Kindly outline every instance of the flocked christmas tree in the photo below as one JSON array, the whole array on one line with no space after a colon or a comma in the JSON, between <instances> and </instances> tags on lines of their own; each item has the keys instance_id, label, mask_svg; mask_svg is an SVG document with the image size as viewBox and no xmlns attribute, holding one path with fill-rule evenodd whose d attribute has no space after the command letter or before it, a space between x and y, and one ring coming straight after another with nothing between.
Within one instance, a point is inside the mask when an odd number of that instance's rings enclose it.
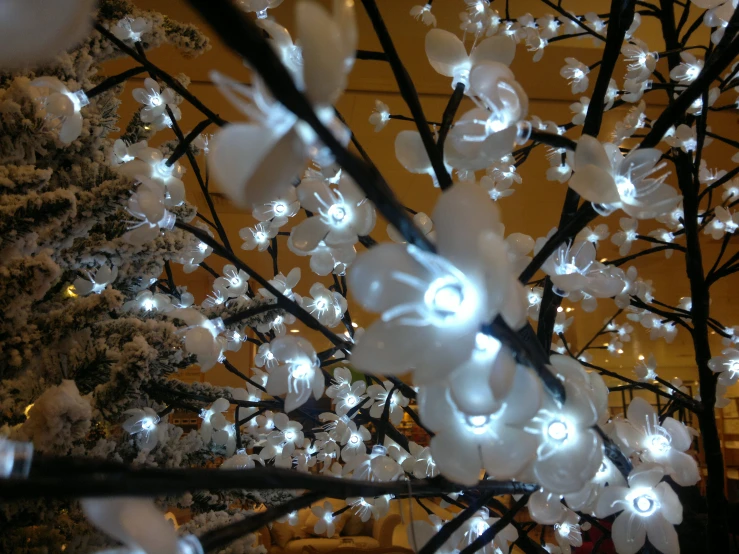
<instances>
[{"instance_id":1,"label":"flocked christmas tree","mask_svg":"<svg viewBox=\"0 0 739 554\"><path fill-rule=\"evenodd\" d=\"M460 508L452 520L408 525L409 543L420 552L491 552L566 552L582 544L585 524L615 545L616 552L677 552L682 511L709 515L697 536L710 552L728 552L730 523L714 407L726 405L725 390L739 379L738 329L709 317L710 286L739 272L739 256L730 243L738 228L736 169L712 171L701 161L710 138L738 148L736 140L710 132L713 113L735 109L739 14L732 1L650 2L612 0L609 14L572 14L560 3L541 0L549 15L508 17L483 0L462 1L461 35L431 28L425 38L428 60L454 90L434 135L374 0L362 0L383 51L358 51L353 1L335 0L332 11L308 0L295 1L297 41L267 12L282 1L190 0L210 26L254 71L250 87L214 71L211 78L249 122L226 122L188 91L189 80L150 63L146 52L168 42L190 58L209 49L208 39L195 28L117 0L100 2L89 37L82 40L90 2L71 0L41 23L21 2L4 24L19 37L0 61L0 177L2 218L0 356L2 437L0 441L0 546L3 552L92 552L122 541L130 553L261 552L254 531L312 505L315 534L331 536L344 511L381 519L401 497L441 499ZM397 159L409 172L428 174L441 192L431 217L402 206L334 108L356 59L389 63L417 129L396 134ZM603 59L591 68L570 57L561 72L578 96L571 123L544 122L528 113L528 97L508 66L524 46L539 60L550 41L584 37L603 46ZM588 351L597 337L610 336L607 349L617 352L633 330L626 321L639 322L658 341L689 333L694 346L700 397L656 375L659 360L645 359L634 380L594 365ZM539 144L552 148L547 180L567 184L559 229L539 239L503 230L496 204L522 180L515 170ZM691 295L675 307L657 301L648 277L621 266L640 256L666 252L684 256ZM207 155L209 170L234 203L251 210L257 223L240 231L245 254L234 251L199 166ZM612 298L617 311L579 352L571 351L565 334L571 322L559 309L563 297L589 311ZM317 281L298 294L299 271L266 279L250 267L251 256L271 256L276 269L279 237L296 255L308 257ZM637 396L622 414L611 417L603 375L664 399L661 413ZM241 388L182 382L175 374L196 363L204 373L219 363L244 380ZM213 275L213 293L198 299L174 282L172 264ZM691 453L696 434L682 422L692 412L697 420L707 474L705 500L689 495L701 476ZM609 229L589 223L618 211L624 216L611 238L623 257L598 261L597 249ZM141 106L129 122L118 119L123 83L137 74L146 78L132 96ZM610 142L598 141L604 110L633 103ZM659 19L666 50L657 54L637 37L645 17ZM185 157L211 211L200 215L185 199ZM352 324L346 295L380 318L360 332ZM99 78L100 64L124 55L138 64L118 76ZM641 96L663 90L671 97L667 108L650 120ZM227 358L247 341L257 347L253 369L235 367ZM161 514L169 505L188 509L193 518L176 533ZM324 337L325 349L285 332L298 320ZM427 433L429 448L410 441L397 427L405 416ZM178 105L188 101L206 117L185 135ZM187 432L167 420L175 409L200 416L199 430ZM379 131L398 117L379 101L369 121ZM717 260L702 261L701 238L722 241ZM422 25L437 26L430 3L410 10ZM172 128L178 140L152 148L146 142L162 129ZM708 45L693 46L689 39L701 23L712 30ZM388 221L389 242L377 243L376 210ZM656 220L664 226L643 236L636 231L641 220ZM708 333L721 334L727 349L712 354ZM620 88L613 73L620 57L629 68ZM332 512L325 497L345 499L348 509ZM211 255L229 262L218 274L205 261ZM668 58L669 79L656 70L659 56ZM476 106L457 116L464 95ZM690 5L703 11L688 28ZM221 127L211 138L200 133L210 124ZM38 44L22 36L34 31L44 39ZM654 245L630 255L639 241Z\"/></svg>"}]
</instances>

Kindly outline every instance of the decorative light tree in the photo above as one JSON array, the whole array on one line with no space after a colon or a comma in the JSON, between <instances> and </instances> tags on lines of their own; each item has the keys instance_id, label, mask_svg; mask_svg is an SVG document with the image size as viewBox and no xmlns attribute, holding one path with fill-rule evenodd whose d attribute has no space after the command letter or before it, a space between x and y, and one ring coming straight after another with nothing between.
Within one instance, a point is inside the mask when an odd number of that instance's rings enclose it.
<instances>
[{"instance_id":1,"label":"decorative light tree","mask_svg":"<svg viewBox=\"0 0 739 554\"><path fill-rule=\"evenodd\" d=\"M83 519L79 504L90 522L134 553L258 551L250 532L312 504L317 533L333 534L335 514L323 498L346 499L348 509L380 517L396 498L442 497L463 509L449 522L409 524L412 543L420 552L508 552L513 543L524 552L567 551L582 543L581 523L601 531L594 553L609 535L618 553L677 551L683 508L676 492L700 481L690 430L679 418L689 411L697 418L706 470L707 552L729 552L730 529L715 408L724 405L726 388L739 378L738 330L710 317L710 287L739 271L739 255L729 243L739 229L737 168L715 174L700 164L709 138L739 147L737 142L709 131L709 115L737 107L725 99L736 83L739 17L735 1L612 0L609 13L574 15L560 2L541 1L550 13L513 19L484 0L461 1L463 39L444 29L429 29L425 45L431 67L451 79L453 93L434 134L374 0L362 1L383 51L358 51L353 0L335 0L332 12L309 0L296 1L297 41L268 14L280 1L189 0L213 29L254 70L251 87L214 72L213 80L249 122L226 122L187 90L188 81L149 62L146 51L168 41L191 57L208 49L208 41L196 30L118 0L100 4L92 36L72 51L41 61L35 35L0 60L8 67L36 60L49 65L3 74L0 82L3 227L2 415L5 426L0 444L3 551L89 550L106 543ZM396 135L396 157L409 172L429 174L441 192L431 217L403 206L334 108L356 59L388 62L417 129ZM522 44L539 60L550 41L589 37L603 47L602 61L590 67L570 58L561 73L579 95L595 80L591 95L572 105L572 122L562 126L528 115L528 98L508 65ZM651 357L632 379L592 364L587 352L597 337L613 332L610 348L631 331L616 321L625 312L662 340L687 331L694 345L700 398L658 377ZM504 233L494 201L509 194L518 167L539 144L552 147L550 180L568 184L558 230L541 239ZM251 209L259 224L241 230L242 248L270 254L277 276L262 278L231 245L199 166L206 154L211 173L235 203ZM619 267L636 257L664 251L683 254L692 296L674 308L657 301L649 281ZM579 352L570 351L557 309L565 296L591 310L598 298L614 299L618 310ZM293 291L301 275L278 273L277 235L321 276L333 275L330 288L317 281L303 298ZM64 48L84 24L88 2L68 0L68 10L42 30L48 49ZM640 397L612 419L603 374L668 399L660 414ZM245 381L243 389L184 383L170 376L192 363L206 371L219 363ZM112 140L122 82L140 73L149 75L133 97L142 105L119 140ZM171 262L215 276L212 296L198 300L174 282ZM179 539L147 497L164 497L198 513ZM619 210L627 215L612 238L624 258L596 261L597 245L609 232L587 224ZM199 215L185 200L182 159L186 157L211 211ZM626 103L634 104L610 143L598 141L604 111ZM638 38L642 18L658 19L666 50L657 54ZM126 55L139 65L104 81L96 76L98 63ZM173 409L191 410L202 418L201 428L186 435L166 418ZM406 414L428 433L431 448L419 448L396 428ZM253 371L239 370L227 358L246 341L258 346ZM361 333L353 327L346 296L380 317ZM181 129L179 103L188 101L206 117L185 136ZM285 331L298 320L331 344L325 351ZM666 91L670 104L656 117L648 120L641 97ZM36 15L18 4L9 29L31 29ZM717 260L703 262L701 233L722 242ZM369 121L379 130L397 116L380 101ZM387 244L372 239L376 209L390 224ZM178 140L152 149L145 141L170 126ZM410 11L422 24L437 26L431 2ZM635 230L642 219L658 219L666 228L643 237ZM713 29L709 45L694 45L690 39L701 23ZM709 348L709 330L722 336L727 347L720 355ZM612 75L620 57L628 64L622 89ZM221 276L204 261L213 254L227 261ZM553 526L557 545L544 545L540 526ZM657 71L658 57L667 57L669 80ZM456 116L465 95L476 107ZM638 241L657 245L628 256ZM295 226L289 220L302 208L308 216ZM220 127L211 140L201 135L210 124ZM531 522L513 519L526 506ZM690 9L704 10L689 28ZM245 512L259 502L267 511Z\"/></svg>"}]
</instances>

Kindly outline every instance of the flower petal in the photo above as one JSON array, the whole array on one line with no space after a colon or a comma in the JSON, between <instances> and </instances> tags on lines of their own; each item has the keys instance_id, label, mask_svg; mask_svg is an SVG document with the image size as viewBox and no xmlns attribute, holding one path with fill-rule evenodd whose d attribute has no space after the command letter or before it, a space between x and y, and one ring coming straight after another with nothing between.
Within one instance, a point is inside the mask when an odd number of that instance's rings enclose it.
<instances>
[{"instance_id":1,"label":"flower petal","mask_svg":"<svg viewBox=\"0 0 739 554\"><path fill-rule=\"evenodd\" d=\"M345 51L341 32L336 22L326 9L316 2L300 1L295 8L297 35L302 47L303 69L303 77L306 95L315 105L331 105L340 95L346 86Z\"/></svg>"},{"instance_id":2,"label":"flower petal","mask_svg":"<svg viewBox=\"0 0 739 554\"><path fill-rule=\"evenodd\" d=\"M569 181L568 186L576 192L584 199L594 203L607 204L619 202L620 198L614 179L608 171L594 165L583 165L572 176Z\"/></svg>"},{"instance_id":3,"label":"flower petal","mask_svg":"<svg viewBox=\"0 0 739 554\"><path fill-rule=\"evenodd\" d=\"M282 132L251 124L232 124L220 130L213 138L209 156L214 176L222 188L236 204L244 208L268 203L288 188L299 175L304 165L305 156L302 142L292 129Z\"/></svg>"},{"instance_id":4,"label":"flower petal","mask_svg":"<svg viewBox=\"0 0 739 554\"><path fill-rule=\"evenodd\" d=\"M618 554L635 554L643 547L646 537L646 528L644 524L644 519L638 516L629 510L625 510L614 521L611 532L611 537Z\"/></svg>"},{"instance_id":5,"label":"flower petal","mask_svg":"<svg viewBox=\"0 0 739 554\"><path fill-rule=\"evenodd\" d=\"M425 50L430 63L434 70L443 75L449 77L453 77L455 69L459 69L469 64L468 56L463 43L455 34L441 29L432 29L427 34L425 38Z\"/></svg>"},{"instance_id":6,"label":"flower petal","mask_svg":"<svg viewBox=\"0 0 739 554\"><path fill-rule=\"evenodd\" d=\"M302 252L307 253L312 252L326 236L330 230L321 217L314 216L306 219L294 227L291 232L292 244L294 248Z\"/></svg>"}]
</instances>

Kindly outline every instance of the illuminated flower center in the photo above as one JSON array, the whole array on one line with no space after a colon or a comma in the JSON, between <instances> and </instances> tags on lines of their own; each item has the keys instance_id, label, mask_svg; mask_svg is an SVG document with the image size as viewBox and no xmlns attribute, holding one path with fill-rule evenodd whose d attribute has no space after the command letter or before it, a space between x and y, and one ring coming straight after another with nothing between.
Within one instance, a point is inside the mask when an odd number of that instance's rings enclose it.
<instances>
[{"instance_id":1,"label":"illuminated flower center","mask_svg":"<svg viewBox=\"0 0 739 554\"><path fill-rule=\"evenodd\" d=\"M350 395L345 398L345 404L349 406L353 406L357 404L357 399L354 395Z\"/></svg>"},{"instance_id":2,"label":"illuminated flower center","mask_svg":"<svg viewBox=\"0 0 739 554\"><path fill-rule=\"evenodd\" d=\"M324 298L320 298L316 300L315 300L314 304L317 310L322 311L326 310L328 306L328 301Z\"/></svg>"},{"instance_id":3,"label":"illuminated flower center","mask_svg":"<svg viewBox=\"0 0 739 554\"><path fill-rule=\"evenodd\" d=\"M736 375L739 371L739 359L733 359L728 362L727 367L727 371L732 375Z\"/></svg>"},{"instance_id":4,"label":"illuminated flower center","mask_svg":"<svg viewBox=\"0 0 739 554\"><path fill-rule=\"evenodd\" d=\"M271 351L267 351L265 354L265 358L268 360L272 360L274 359L274 355Z\"/></svg>"},{"instance_id":5,"label":"illuminated flower center","mask_svg":"<svg viewBox=\"0 0 739 554\"><path fill-rule=\"evenodd\" d=\"M361 437L357 434L352 434L350 437L348 442L353 445L358 445L361 441Z\"/></svg>"},{"instance_id":6,"label":"illuminated flower center","mask_svg":"<svg viewBox=\"0 0 739 554\"><path fill-rule=\"evenodd\" d=\"M696 79L700 73L701 69L696 65L691 64L686 68L685 75L686 80L692 81Z\"/></svg>"},{"instance_id":7,"label":"illuminated flower center","mask_svg":"<svg viewBox=\"0 0 739 554\"><path fill-rule=\"evenodd\" d=\"M566 523L560 523L562 524L557 524L555 527L559 534L566 536L570 534L571 528L570 524Z\"/></svg>"},{"instance_id":8,"label":"illuminated flower center","mask_svg":"<svg viewBox=\"0 0 739 554\"><path fill-rule=\"evenodd\" d=\"M488 334L482 333L477 333L475 340L475 348L480 351L486 352L492 350L498 350L500 346L500 342L496 339Z\"/></svg>"},{"instance_id":9,"label":"illuminated flower center","mask_svg":"<svg viewBox=\"0 0 739 554\"><path fill-rule=\"evenodd\" d=\"M541 298L536 294L532 292L528 294L528 301L530 306L534 306L540 303L541 302Z\"/></svg>"},{"instance_id":10,"label":"illuminated flower center","mask_svg":"<svg viewBox=\"0 0 739 554\"><path fill-rule=\"evenodd\" d=\"M426 304L435 314L443 319L447 319L455 315L463 303L464 297L461 283L457 282L452 276L447 278L440 278L431 283L425 295L424 299Z\"/></svg>"},{"instance_id":11,"label":"illuminated flower center","mask_svg":"<svg viewBox=\"0 0 739 554\"><path fill-rule=\"evenodd\" d=\"M483 434L486 430L487 425L490 420L489 416L479 415L474 416L470 416L465 419L469 428L474 434Z\"/></svg>"},{"instance_id":12,"label":"illuminated flower center","mask_svg":"<svg viewBox=\"0 0 739 554\"><path fill-rule=\"evenodd\" d=\"M331 523L333 520L333 514L330 512L326 512L328 513L324 514L323 518L327 523Z\"/></svg>"},{"instance_id":13,"label":"illuminated flower center","mask_svg":"<svg viewBox=\"0 0 739 554\"><path fill-rule=\"evenodd\" d=\"M648 448L653 454L660 455L664 454L668 452L670 448L670 442L666 436L660 435L654 435L648 439Z\"/></svg>"},{"instance_id":14,"label":"illuminated flower center","mask_svg":"<svg viewBox=\"0 0 739 554\"><path fill-rule=\"evenodd\" d=\"M149 98L149 104L153 107L157 107L161 105L162 104L162 100L160 96L161 95L154 93L156 94L152 94Z\"/></svg>"},{"instance_id":15,"label":"illuminated flower center","mask_svg":"<svg viewBox=\"0 0 739 554\"><path fill-rule=\"evenodd\" d=\"M636 187L628 177L620 175L616 177L615 181L619 194L622 198L632 198L636 196Z\"/></svg>"},{"instance_id":16,"label":"illuminated flower center","mask_svg":"<svg viewBox=\"0 0 739 554\"><path fill-rule=\"evenodd\" d=\"M151 417L146 417L142 420L141 425L142 429L146 431L150 431L154 429L156 425L154 419Z\"/></svg>"},{"instance_id":17,"label":"illuminated flower center","mask_svg":"<svg viewBox=\"0 0 739 554\"><path fill-rule=\"evenodd\" d=\"M265 241L268 237L266 233L262 231L258 231L254 233L254 237L256 241L261 243Z\"/></svg>"},{"instance_id":18,"label":"illuminated flower center","mask_svg":"<svg viewBox=\"0 0 739 554\"><path fill-rule=\"evenodd\" d=\"M149 311L153 309L154 307L154 302L152 298L147 298L142 302L142 306L144 310Z\"/></svg>"},{"instance_id":19,"label":"illuminated flower center","mask_svg":"<svg viewBox=\"0 0 739 554\"><path fill-rule=\"evenodd\" d=\"M334 224L339 224L343 223L347 216L347 210L343 204L333 204L328 211L328 216Z\"/></svg>"},{"instance_id":20,"label":"illuminated flower center","mask_svg":"<svg viewBox=\"0 0 739 554\"><path fill-rule=\"evenodd\" d=\"M239 286L241 283L241 279L238 277L233 277L229 280L231 284L231 285L235 287Z\"/></svg>"},{"instance_id":21,"label":"illuminated flower center","mask_svg":"<svg viewBox=\"0 0 739 554\"><path fill-rule=\"evenodd\" d=\"M203 242L200 242L197 247L199 251L203 253L207 251L208 245Z\"/></svg>"},{"instance_id":22,"label":"illuminated flower center","mask_svg":"<svg viewBox=\"0 0 739 554\"><path fill-rule=\"evenodd\" d=\"M284 434L284 438L289 441L291 441L295 439L296 437L296 433L292 430L286 430Z\"/></svg>"},{"instance_id":23,"label":"illuminated flower center","mask_svg":"<svg viewBox=\"0 0 739 554\"><path fill-rule=\"evenodd\" d=\"M659 507L659 505L655 498L648 494L642 494L635 497L632 502L634 511L639 515L643 517L647 517L655 513Z\"/></svg>"},{"instance_id":24,"label":"illuminated flower center","mask_svg":"<svg viewBox=\"0 0 739 554\"><path fill-rule=\"evenodd\" d=\"M311 365L305 362L296 365L292 367L291 372L291 376L296 379L305 379L311 376L313 372Z\"/></svg>"},{"instance_id":25,"label":"illuminated flower center","mask_svg":"<svg viewBox=\"0 0 739 554\"><path fill-rule=\"evenodd\" d=\"M273 212L278 216L283 214L287 212L287 207L284 203L280 202L274 204L273 208Z\"/></svg>"},{"instance_id":26,"label":"illuminated flower center","mask_svg":"<svg viewBox=\"0 0 739 554\"><path fill-rule=\"evenodd\" d=\"M283 321L283 317L278 315L279 316L276 316L273 322L273 325L281 325Z\"/></svg>"},{"instance_id":27,"label":"illuminated flower center","mask_svg":"<svg viewBox=\"0 0 739 554\"><path fill-rule=\"evenodd\" d=\"M560 442L564 442L568 438L569 434L568 427L566 423L560 420L556 420L549 423L546 430L548 437L554 441Z\"/></svg>"}]
</instances>

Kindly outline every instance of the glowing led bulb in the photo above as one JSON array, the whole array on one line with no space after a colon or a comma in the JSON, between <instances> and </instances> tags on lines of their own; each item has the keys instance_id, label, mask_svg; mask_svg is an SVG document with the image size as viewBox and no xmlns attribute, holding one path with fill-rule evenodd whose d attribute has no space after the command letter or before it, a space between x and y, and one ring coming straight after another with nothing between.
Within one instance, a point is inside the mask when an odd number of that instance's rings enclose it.
<instances>
[{"instance_id":1,"label":"glowing led bulb","mask_svg":"<svg viewBox=\"0 0 739 554\"><path fill-rule=\"evenodd\" d=\"M634 498L633 503L634 510L640 515L644 517L651 515L657 510L658 506L655 500L645 493Z\"/></svg>"},{"instance_id":2,"label":"glowing led bulb","mask_svg":"<svg viewBox=\"0 0 739 554\"><path fill-rule=\"evenodd\" d=\"M568 430L567 426L564 422L559 420L555 420L548 425L547 429L547 433L550 438L555 441L562 442L568 438Z\"/></svg>"},{"instance_id":3,"label":"glowing led bulb","mask_svg":"<svg viewBox=\"0 0 739 554\"><path fill-rule=\"evenodd\" d=\"M468 416L466 420L471 431L475 434L481 434L486 431L486 427L489 421L489 417L482 415Z\"/></svg>"},{"instance_id":4,"label":"glowing led bulb","mask_svg":"<svg viewBox=\"0 0 739 554\"><path fill-rule=\"evenodd\" d=\"M142 429L146 431L150 431L154 429L155 427L155 423L154 419L150 417L147 417L142 420L141 425Z\"/></svg>"},{"instance_id":5,"label":"glowing led bulb","mask_svg":"<svg viewBox=\"0 0 739 554\"><path fill-rule=\"evenodd\" d=\"M353 445L357 445L360 443L361 439L359 435L357 434L352 434L350 437L348 442Z\"/></svg>"},{"instance_id":6,"label":"glowing led bulb","mask_svg":"<svg viewBox=\"0 0 739 554\"><path fill-rule=\"evenodd\" d=\"M670 442L666 436L660 435L654 435L649 439L648 446L649 450L654 454L660 455L668 452L670 448Z\"/></svg>"},{"instance_id":7,"label":"glowing led bulb","mask_svg":"<svg viewBox=\"0 0 739 554\"><path fill-rule=\"evenodd\" d=\"M347 213L346 209L343 204L333 204L328 211L328 216L334 223L339 224L343 222L347 218Z\"/></svg>"},{"instance_id":8,"label":"glowing led bulb","mask_svg":"<svg viewBox=\"0 0 739 554\"><path fill-rule=\"evenodd\" d=\"M273 208L273 212L278 216L284 214L287 210L287 206L283 203L279 202L274 204Z\"/></svg>"},{"instance_id":9,"label":"glowing led bulb","mask_svg":"<svg viewBox=\"0 0 739 554\"><path fill-rule=\"evenodd\" d=\"M291 373L292 377L296 379L303 379L309 377L312 372L311 366L308 363L304 362L298 364L292 368Z\"/></svg>"},{"instance_id":10,"label":"glowing led bulb","mask_svg":"<svg viewBox=\"0 0 739 554\"><path fill-rule=\"evenodd\" d=\"M354 395L350 395L345 398L345 404L351 407L357 404L357 399Z\"/></svg>"},{"instance_id":11,"label":"glowing led bulb","mask_svg":"<svg viewBox=\"0 0 739 554\"><path fill-rule=\"evenodd\" d=\"M461 284L452 278L440 278L431 283L425 295L425 302L430 309L443 318L454 315L459 309L464 299Z\"/></svg>"},{"instance_id":12,"label":"glowing led bulb","mask_svg":"<svg viewBox=\"0 0 739 554\"><path fill-rule=\"evenodd\" d=\"M294 431L292 430L287 430L286 432L285 430L284 436L286 440L291 441L295 439L296 437L296 435Z\"/></svg>"},{"instance_id":13,"label":"glowing led bulb","mask_svg":"<svg viewBox=\"0 0 739 554\"><path fill-rule=\"evenodd\" d=\"M570 533L571 529L571 526L567 523L561 523L556 526L557 531L558 531L561 535L566 536Z\"/></svg>"},{"instance_id":14,"label":"glowing led bulb","mask_svg":"<svg viewBox=\"0 0 739 554\"><path fill-rule=\"evenodd\" d=\"M633 198L636 194L636 188L632 181L626 176L618 175L615 180L616 186L620 196L627 198Z\"/></svg>"},{"instance_id":15,"label":"glowing led bulb","mask_svg":"<svg viewBox=\"0 0 739 554\"><path fill-rule=\"evenodd\" d=\"M143 310L150 311L154 308L154 302L152 298L146 298L142 303Z\"/></svg>"}]
</instances>

